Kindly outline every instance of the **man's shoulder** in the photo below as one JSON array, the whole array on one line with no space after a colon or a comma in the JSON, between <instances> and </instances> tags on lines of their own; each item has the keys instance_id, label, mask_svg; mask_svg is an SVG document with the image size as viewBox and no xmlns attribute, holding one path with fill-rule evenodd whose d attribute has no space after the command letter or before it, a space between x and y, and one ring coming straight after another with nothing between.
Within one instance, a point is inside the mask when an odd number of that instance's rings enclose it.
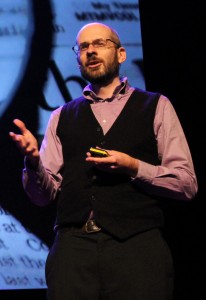
<instances>
[{"instance_id":1,"label":"man's shoulder","mask_svg":"<svg viewBox=\"0 0 206 300\"><path fill-rule=\"evenodd\" d=\"M150 91L142 89L135 87L134 88L134 93L137 94L142 95L146 97L147 96L156 97L160 97L161 95L161 93L157 92Z\"/></svg>"},{"instance_id":2,"label":"man's shoulder","mask_svg":"<svg viewBox=\"0 0 206 300\"><path fill-rule=\"evenodd\" d=\"M135 87L133 92L131 96L132 98L140 103L142 103L142 105L145 105L145 103L149 104L150 103L157 104L161 96L161 93L148 91L149 90L145 90L138 88Z\"/></svg>"},{"instance_id":3,"label":"man's shoulder","mask_svg":"<svg viewBox=\"0 0 206 300\"><path fill-rule=\"evenodd\" d=\"M67 109L74 108L78 106L82 103L85 103L86 101L86 99L82 96L77 98L70 100L72 101L66 102L63 106L62 104L62 109Z\"/></svg>"}]
</instances>

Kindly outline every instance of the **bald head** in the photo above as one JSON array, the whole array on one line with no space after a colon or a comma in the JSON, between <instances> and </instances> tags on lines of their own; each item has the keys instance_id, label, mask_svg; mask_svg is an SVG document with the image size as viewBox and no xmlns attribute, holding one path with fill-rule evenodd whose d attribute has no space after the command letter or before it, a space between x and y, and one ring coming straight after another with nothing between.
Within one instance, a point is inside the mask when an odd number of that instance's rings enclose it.
<instances>
[{"instance_id":1,"label":"bald head","mask_svg":"<svg viewBox=\"0 0 206 300\"><path fill-rule=\"evenodd\" d=\"M86 40L91 37L92 39L99 38L103 38L107 39L108 38L113 40L119 45L121 45L120 40L118 34L114 29L109 26L102 23L94 22L95 23L90 23L83 26L80 30L77 35L76 41L78 44L85 40Z\"/></svg>"}]
</instances>

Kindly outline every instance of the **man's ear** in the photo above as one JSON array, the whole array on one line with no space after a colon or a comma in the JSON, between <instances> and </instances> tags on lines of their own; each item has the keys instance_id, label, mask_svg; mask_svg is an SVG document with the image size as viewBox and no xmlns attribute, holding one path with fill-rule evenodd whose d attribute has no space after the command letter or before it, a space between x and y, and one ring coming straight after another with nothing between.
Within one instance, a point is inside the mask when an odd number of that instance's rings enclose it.
<instances>
[{"instance_id":1,"label":"man's ear","mask_svg":"<svg viewBox=\"0 0 206 300\"><path fill-rule=\"evenodd\" d=\"M126 56L126 51L124 47L120 47L119 49L118 47L118 61L120 64L124 62L126 60L127 54Z\"/></svg>"}]
</instances>

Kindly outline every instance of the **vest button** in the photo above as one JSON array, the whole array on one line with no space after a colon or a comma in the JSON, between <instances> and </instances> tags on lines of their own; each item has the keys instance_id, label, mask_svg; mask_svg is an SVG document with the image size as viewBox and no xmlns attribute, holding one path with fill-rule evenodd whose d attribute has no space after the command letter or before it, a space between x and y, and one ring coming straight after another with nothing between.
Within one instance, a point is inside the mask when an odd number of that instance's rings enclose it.
<instances>
[{"instance_id":1,"label":"vest button","mask_svg":"<svg viewBox=\"0 0 206 300\"><path fill-rule=\"evenodd\" d=\"M93 175L92 178L92 182L95 182L97 180L97 176L95 175Z\"/></svg>"},{"instance_id":2,"label":"vest button","mask_svg":"<svg viewBox=\"0 0 206 300\"><path fill-rule=\"evenodd\" d=\"M101 131L101 127L97 127L97 132L100 132Z\"/></svg>"},{"instance_id":3,"label":"vest button","mask_svg":"<svg viewBox=\"0 0 206 300\"><path fill-rule=\"evenodd\" d=\"M92 195L91 198L92 201L95 201L96 200L94 195Z\"/></svg>"}]
</instances>

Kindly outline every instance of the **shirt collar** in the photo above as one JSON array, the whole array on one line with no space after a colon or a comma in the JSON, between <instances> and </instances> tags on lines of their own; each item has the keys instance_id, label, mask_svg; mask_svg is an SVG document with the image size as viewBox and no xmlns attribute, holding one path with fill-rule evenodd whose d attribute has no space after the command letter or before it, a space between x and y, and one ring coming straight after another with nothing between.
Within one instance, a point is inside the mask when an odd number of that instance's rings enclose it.
<instances>
[{"instance_id":1,"label":"shirt collar","mask_svg":"<svg viewBox=\"0 0 206 300\"><path fill-rule=\"evenodd\" d=\"M120 99L121 97L121 95L123 95L127 92L129 88L128 79L129 78L125 77L121 79L120 80L120 85L118 85L115 89L111 98L101 99L103 98L98 97L92 89L91 84L88 84L83 90L83 96L87 99L93 102L102 102L106 101L110 102L116 98Z\"/></svg>"}]
</instances>

